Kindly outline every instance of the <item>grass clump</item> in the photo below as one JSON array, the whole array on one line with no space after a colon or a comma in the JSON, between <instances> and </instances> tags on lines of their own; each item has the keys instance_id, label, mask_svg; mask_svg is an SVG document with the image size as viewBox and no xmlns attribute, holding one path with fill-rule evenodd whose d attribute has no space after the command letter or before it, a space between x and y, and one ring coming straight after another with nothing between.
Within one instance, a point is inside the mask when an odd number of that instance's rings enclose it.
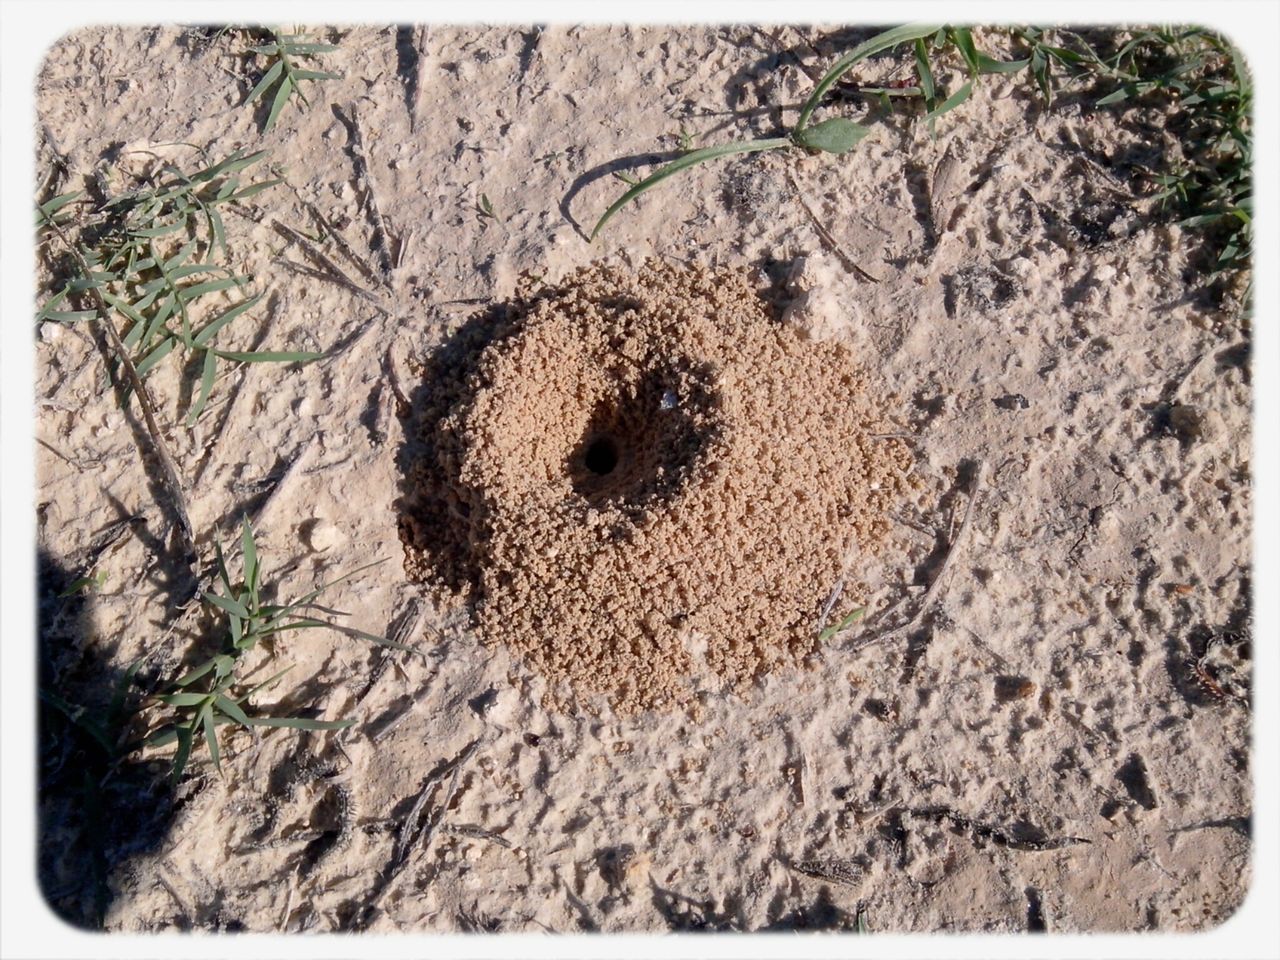
<instances>
[{"instance_id":1,"label":"grass clump","mask_svg":"<svg viewBox=\"0 0 1280 960\"><path fill-rule=\"evenodd\" d=\"M194 747L203 739L215 768L220 771L220 754L216 728L227 723L243 727L284 727L307 730L335 730L352 725L353 719L321 720L302 717L280 717L251 714L250 698L278 681L288 669L250 687L238 676L243 657L262 642L284 632L329 628L401 650L411 649L377 636L307 615L324 591L382 562L366 564L324 584L299 599L288 603L266 603L262 591L262 568L251 526L244 520L241 535L242 569L240 580L232 582L221 547L217 546L217 571L223 593L204 592L201 599L222 616L223 650L192 669L155 697L155 701L172 709L172 715L146 740L147 746L160 746L177 742L171 773L174 783L180 779Z\"/></svg>"},{"instance_id":2,"label":"grass clump","mask_svg":"<svg viewBox=\"0 0 1280 960\"><path fill-rule=\"evenodd\" d=\"M1114 55L1115 70L1124 77L1117 89L1098 101L1099 105L1115 104L1154 95L1174 99L1181 107L1179 138L1183 146L1183 157L1168 171L1148 174L1159 189L1156 196L1161 205L1178 214L1182 226L1209 232L1214 274L1247 267L1252 253L1252 121L1253 91L1251 79L1240 52L1220 35L1195 27L1182 29L1166 28L1139 32Z\"/></svg>"},{"instance_id":3,"label":"grass clump","mask_svg":"<svg viewBox=\"0 0 1280 960\"><path fill-rule=\"evenodd\" d=\"M338 730L354 724L352 719L323 720L297 716L274 716L254 710L252 697L277 683L288 672L288 668L252 685L243 679L244 658L261 644L285 632L326 628L401 651L412 652L411 647L312 615L323 592L384 561L367 564L325 583L296 600L285 603L268 602L261 561L250 523L245 519L241 531L242 575L233 582L221 546L216 546L217 574L221 592L203 591L200 599L220 618L214 633L220 640L220 650L172 682L156 685L160 690L131 705L128 696L149 653L137 659L122 674L113 688L109 703L92 707L75 703L43 683L39 698L102 749L99 759L112 767L139 750L177 744L170 768L170 782L176 786L200 743L206 744L215 770L222 771L218 728L228 724L244 728L279 727L306 730ZM90 583L100 583L106 574L76 581L58 595L66 599Z\"/></svg>"},{"instance_id":4,"label":"grass clump","mask_svg":"<svg viewBox=\"0 0 1280 960\"><path fill-rule=\"evenodd\" d=\"M59 195L37 206L38 230L63 239L73 260L70 275L37 312L36 321L74 323L102 315L103 322L120 324L121 339L141 378L178 348L200 362L200 380L186 420L192 425L206 407L220 362L303 362L318 359L322 354L286 351L226 352L215 345L216 338L233 321L260 304L263 295L250 290L251 278L236 273L216 259L228 256L222 207L250 198L283 181L277 178L245 183L242 174L266 155L241 151L189 174L169 163L164 164L155 182L102 201L78 226L74 240L67 231L72 226L64 211L81 193ZM68 309L91 291L99 298L97 309ZM233 298L221 310L212 306L216 293Z\"/></svg>"},{"instance_id":5,"label":"grass clump","mask_svg":"<svg viewBox=\"0 0 1280 960\"><path fill-rule=\"evenodd\" d=\"M871 130L843 116L813 122L814 113L850 69L873 55L903 47L912 50L915 72L914 82L857 88L854 92L877 99L888 114L894 98L918 98L931 134L938 119L967 101L982 75L1026 73L1050 107L1061 82L1107 82L1114 88L1094 102L1096 107L1109 107L1161 94L1178 104L1184 157L1169 170L1146 172L1162 208L1174 209L1181 225L1207 231L1213 245L1213 274L1247 266L1251 253L1252 86L1239 52L1226 39L1200 28L1164 28L1133 31L1117 50L1103 54L1077 32L1056 30L1054 43L1046 29L1016 26L1007 32L1023 56L1005 62L978 50L969 26L903 25L885 31L854 48L825 73L802 106L796 123L785 135L689 150L690 138L681 138L682 155L636 182L603 213L590 234L592 241L619 210L673 175L702 163L730 155L793 148L836 154L849 153ZM949 91L938 80L937 60L945 55L959 60L964 81Z\"/></svg>"},{"instance_id":6,"label":"grass clump","mask_svg":"<svg viewBox=\"0 0 1280 960\"><path fill-rule=\"evenodd\" d=\"M939 27L907 25L886 31L860 45L836 63L819 82L801 110L798 121L786 136L744 141L690 150L635 184L608 208L595 225L590 235L591 240L595 239L608 221L625 206L670 177L699 164L734 154L761 152L796 147L836 154L846 153L870 132L869 128L841 116L810 125L812 114L832 86L857 63L876 53L935 33ZM691 138L684 138L681 146L691 145Z\"/></svg>"},{"instance_id":7,"label":"grass clump","mask_svg":"<svg viewBox=\"0 0 1280 960\"><path fill-rule=\"evenodd\" d=\"M251 104L270 95L271 103L263 128L264 132L271 130L288 100L295 94L309 108L310 103L302 89L302 83L341 78L341 73L300 67L297 59L315 60L324 54L338 50L335 44L317 42L299 34L285 34L267 28L267 42L249 47L250 52L268 58L270 64L250 93L245 102Z\"/></svg>"}]
</instances>

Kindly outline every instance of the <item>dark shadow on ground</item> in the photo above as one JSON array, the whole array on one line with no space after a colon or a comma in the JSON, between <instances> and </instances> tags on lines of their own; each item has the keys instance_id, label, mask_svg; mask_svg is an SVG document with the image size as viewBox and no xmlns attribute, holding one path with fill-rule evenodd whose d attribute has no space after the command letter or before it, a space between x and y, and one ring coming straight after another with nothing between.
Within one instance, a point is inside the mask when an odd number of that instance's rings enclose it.
<instances>
[{"instance_id":1,"label":"dark shadow on ground","mask_svg":"<svg viewBox=\"0 0 1280 960\"><path fill-rule=\"evenodd\" d=\"M100 930L113 898L111 875L128 858L158 849L165 842L174 810L163 772L152 771L147 764L125 758L131 732L129 718L137 700L135 682L144 686L149 680L143 668L134 676L111 663L94 635L90 587L71 592L78 575L42 550L37 555L37 609L39 700L37 736L37 875L43 896L55 914L68 923L87 930Z\"/></svg>"}]
</instances>

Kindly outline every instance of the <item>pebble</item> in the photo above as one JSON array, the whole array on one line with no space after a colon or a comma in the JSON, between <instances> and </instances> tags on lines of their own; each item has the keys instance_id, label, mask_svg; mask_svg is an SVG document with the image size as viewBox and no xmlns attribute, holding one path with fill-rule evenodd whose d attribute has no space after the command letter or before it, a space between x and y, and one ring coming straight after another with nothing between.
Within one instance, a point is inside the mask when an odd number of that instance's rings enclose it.
<instances>
[{"instance_id":1,"label":"pebble","mask_svg":"<svg viewBox=\"0 0 1280 960\"><path fill-rule=\"evenodd\" d=\"M308 544L313 551L322 553L328 551L341 543L344 538L338 527L331 522L321 518L317 518L312 521L307 537Z\"/></svg>"}]
</instances>

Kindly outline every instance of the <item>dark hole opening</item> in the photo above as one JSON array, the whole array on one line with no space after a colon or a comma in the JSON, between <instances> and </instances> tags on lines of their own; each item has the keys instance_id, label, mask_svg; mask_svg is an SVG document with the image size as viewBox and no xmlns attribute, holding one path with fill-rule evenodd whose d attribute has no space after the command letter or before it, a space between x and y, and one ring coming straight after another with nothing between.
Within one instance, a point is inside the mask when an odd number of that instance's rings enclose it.
<instances>
[{"instance_id":1,"label":"dark hole opening","mask_svg":"<svg viewBox=\"0 0 1280 960\"><path fill-rule=\"evenodd\" d=\"M606 475L612 472L618 463L618 451L613 441L607 438L601 438L592 442L585 452L584 462L586 467L592 472L598 475Z\"/></svg>"}]
</instances>

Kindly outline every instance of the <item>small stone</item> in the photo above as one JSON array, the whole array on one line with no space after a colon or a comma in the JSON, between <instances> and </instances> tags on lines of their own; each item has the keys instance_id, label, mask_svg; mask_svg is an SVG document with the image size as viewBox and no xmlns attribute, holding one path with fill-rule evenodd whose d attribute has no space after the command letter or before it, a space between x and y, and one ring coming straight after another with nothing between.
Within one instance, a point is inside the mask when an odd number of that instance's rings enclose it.
<instances>
[{"instance_id":1,"label":"small stone","mask_svg":"<svg viewBox=\"0 0 1280 960\"><path fill-rule=\"evenodd\" d=\"M309 546L314 552L322 553L328 551L343 542L344 538L340 530L331 522L321 518L317 518L311 522L310 527L306 534L306 539Z\"/></svg>"},{"instance_id":2,"label":"small stone","mask_svg":"<svg viewBox=\"0 0 1280 960\"><path fill-rule=\"evenodd\" d=\"M61 324L51 321L45 321L40 326L39 334L42 341L46 343L52 343L58 341L63 336L64 332Z\"/></svg>"}]
</instances>

